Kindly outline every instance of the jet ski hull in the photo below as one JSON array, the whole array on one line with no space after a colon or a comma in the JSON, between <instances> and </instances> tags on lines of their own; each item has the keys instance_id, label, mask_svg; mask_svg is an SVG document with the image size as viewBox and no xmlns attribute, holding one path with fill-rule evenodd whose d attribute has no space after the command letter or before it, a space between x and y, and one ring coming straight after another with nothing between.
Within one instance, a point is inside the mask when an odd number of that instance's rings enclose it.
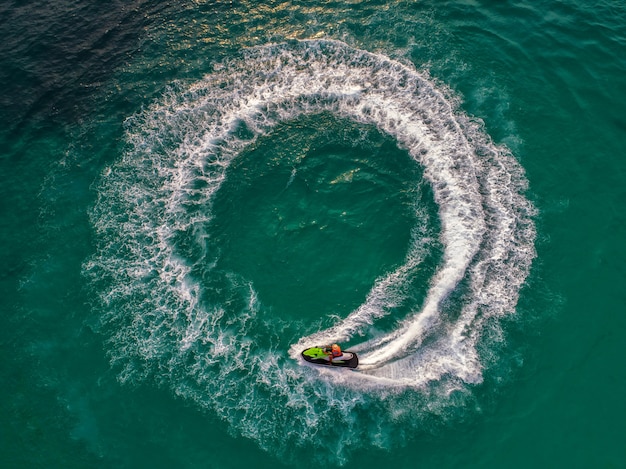
<instances>
[{"instance_id":1,"label":"jet ski hull","mask_svg":"<svg viewBox=\"0 0 626 469\"><path fill-rule=\"evenodd\" d=\"M354 368L358 367L358 358L357 353L345 351L341 357L335 358L331 361L329 360L327 355L323 353L323 348L319 347L314 347L306 349L301 353L304 360L310 363L318 365L327 366Z\"/></svg>"}]
</instances>

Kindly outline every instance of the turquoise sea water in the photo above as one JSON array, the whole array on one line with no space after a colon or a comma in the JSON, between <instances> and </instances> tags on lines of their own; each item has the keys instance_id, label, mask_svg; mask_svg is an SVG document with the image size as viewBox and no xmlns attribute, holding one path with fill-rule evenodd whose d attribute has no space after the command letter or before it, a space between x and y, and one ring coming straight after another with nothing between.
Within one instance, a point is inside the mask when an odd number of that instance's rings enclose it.
<instances>
[{"instance_id":1,"label":"turquoise sea water","mask_svg":"<svg viewBox=\"0 0 626 469\"><path fill-rule=\"evenodd\" d=\"M0 261L2 380L0 449L1 467L314 467L325 464L359 467L626 467L625 349L626 131L626 5L619 2L176 2L6 2L0 6L0 189ZM361 354L360 371L322 370L302 365L297 356L304 346L336 340Z\"/></svg>"}]
</instances>

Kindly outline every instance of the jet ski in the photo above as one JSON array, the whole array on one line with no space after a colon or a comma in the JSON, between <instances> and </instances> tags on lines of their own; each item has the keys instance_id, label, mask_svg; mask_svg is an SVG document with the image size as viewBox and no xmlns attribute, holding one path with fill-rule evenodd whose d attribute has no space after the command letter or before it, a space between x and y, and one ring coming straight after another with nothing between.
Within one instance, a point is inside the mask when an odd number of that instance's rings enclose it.
<instances>
[{"instance_id":1,"label":"jet ski","mask_svg":"<svg viewBox=\"0 0 626 469\"><path fill-rule=\"evenodd\" d=\"M324 352L324 347L316 346L317 347L312 347L302 351L301 355L305 361L318 365L333 366L339 367L356 368L358 365L358 357L356 353L352 352L344 351L341 356L333 357L332 361L330 360L329 355Z\"/></svg>"}]
</instances>

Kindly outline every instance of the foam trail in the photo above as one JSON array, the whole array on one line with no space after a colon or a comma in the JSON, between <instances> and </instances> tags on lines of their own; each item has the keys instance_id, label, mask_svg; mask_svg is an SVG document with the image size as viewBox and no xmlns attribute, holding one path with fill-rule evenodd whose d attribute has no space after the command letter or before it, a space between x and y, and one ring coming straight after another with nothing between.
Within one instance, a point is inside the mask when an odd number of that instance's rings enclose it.
<instances>
[{"instance_id":1,"label":"foam trail","mask_svg":"<svg viewBox=\"0 0 626 469\"><path fill-rule=\"evenodd\" d=\"M280 437L282 428L294 426L297 437L311 427L340 423L346 432L363 429L352 411L363 404L368 410L358 418L365 419L373 405L391 412L391 400L364 404L366 393L397 387L433 391L442 402L464 383L479 383L482 379L484 342L498 336L498 319L512 313L534 257L533 207L523 195L526 187L523 171L507 149L493 144L479 123L462 113L448 90L408 65L334 41L301 41L244 50L242 57L215 66L214 72L190 87L173 87L160 102L127 121L127 150L120 161L105 173L91 218L98 236L98 252L84 267L101 293L104 325L111 325L112 362L121 365L120 379L130 381L152 375L170 384L176 393L212 409L240 432L272 451L288 451L296 443ZM228 166L243 150L281 123L314 113L326 113L375 127L396 140L422 169L438 208L442 257L421 304L414 304L389 333L372 333L380 319L393 314L415 288L413 282L429 248L429 241L417 235L424 231L415 227L404 263L376 280L362 305L327 329L302 338L292 345L278 343L258 314L262 306L252 284L234 274L214 281L216 256L207 243L213 200L227 176ZM352 342L361 356L362 372L345 374L319 370L313 375L290 359L268 365L266 353L279 354L288 347L290 358L298 359L302 347L331 341ZM376 425L394 426L395 419L376 416ZM356 439L374 445L379 431ZM341 389L327 383L343 383Z\"/></svg>"}]
</instances>

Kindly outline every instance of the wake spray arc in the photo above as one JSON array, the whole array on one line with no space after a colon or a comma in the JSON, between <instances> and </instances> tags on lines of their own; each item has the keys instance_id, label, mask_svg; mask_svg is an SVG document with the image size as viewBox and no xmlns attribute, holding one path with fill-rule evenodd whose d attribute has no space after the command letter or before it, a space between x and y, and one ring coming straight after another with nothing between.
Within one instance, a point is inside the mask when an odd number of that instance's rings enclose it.
<instances>
[{"instance_id":1,"label":"wake spray arc","mask_svg":"<svg viewBox=\"0 0 626 469\"><path fill-rule=\"evenodd\" d=\"M414 426L426 398L429 414L459 402L450 400L450 391L482 380L482 353L497 335L500 319L513 312L534 255L533 207L523 195L526 185L522 169L506 148L493 144L480 124L460 111L450 92L411 66L334 41L301 41L244 50L243 56L216 66L214 72L190 87L171 89L158 103L127 121L127 152L103 177L92 219L98 235L98 253L84 266L102 295L104 323L111 331L111 359L120 369L120 380L133 382L150 376L171 386L174 392L216 412L237 430L271 452L285 452L309 429L330 426L360 435L345 440L380 445L379 434L393 435L402 414ZM291 360L267 362L267 351L259 346L270 333L257 316L259 306L253 284L242 286L228 276L221 286L246 297L237 311L229 299L200 300L208 294L192 273L201 266L205 283L217 274L205 244L212 220L212 205L233 160L260 136L269 134L279 123L318 113L331 113L340 118L375 127L395 139L422 168L438 208L443 258L430 281L425 300L402 318L390 332L372 335L370 331L410 289L415 270L420 268L424 246L419 237L413 237L403 264L375 281L364 303L329 329L304 337L289 347L290 356L297 360L303 348L332 341L357 343L367 332L372 338L353 347L361 359L362 373L323 373L324 379L345 384L320 388L308 369ZM406 389L402 402L377 397L382 386ZM399 410L409 398L414 400L413 410ZM288 426L296 437L284 438L282 430ZM450 314L448 300L454 294L454 314Z\"/></svg>"}]
</instances>

